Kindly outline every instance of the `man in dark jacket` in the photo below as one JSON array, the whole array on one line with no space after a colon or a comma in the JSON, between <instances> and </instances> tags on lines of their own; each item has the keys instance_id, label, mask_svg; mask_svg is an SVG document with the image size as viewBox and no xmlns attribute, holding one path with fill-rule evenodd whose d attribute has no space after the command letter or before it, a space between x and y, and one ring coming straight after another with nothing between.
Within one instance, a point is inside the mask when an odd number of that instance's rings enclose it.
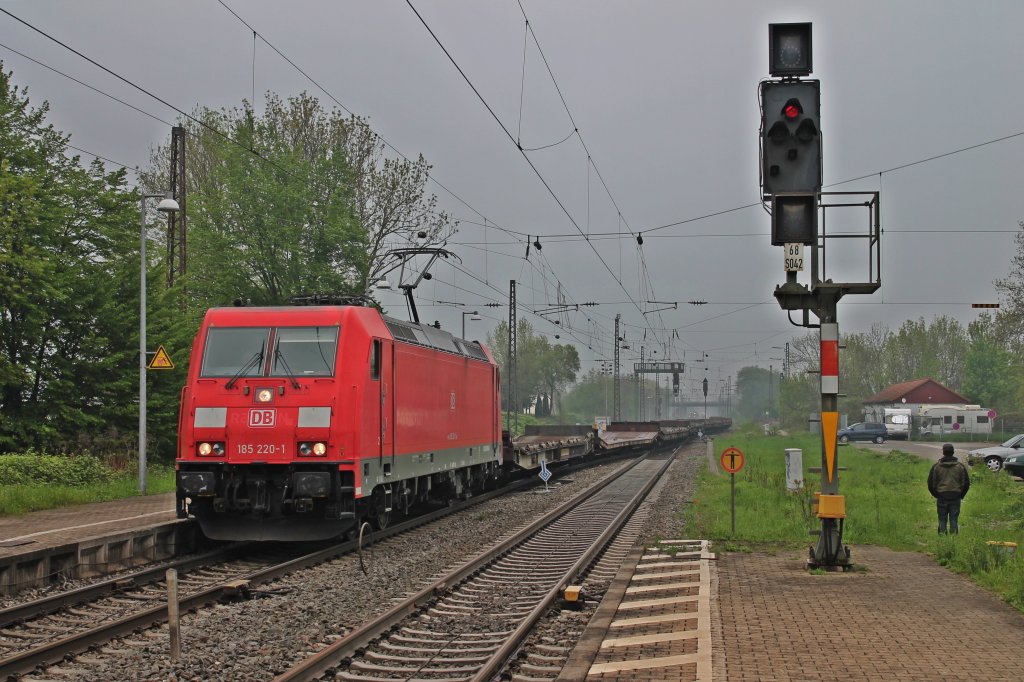
<instances>
[{"instance_id":1,"label":"man in dark jacket","mask_svg":"<svg viewBox=\"0 0 1024 682\"><path fill-rule=\"evenodd\" d=\"M966 467L955 458L953 444L943 444L943 457L933 465L928 478L928 490L937 501L938 523L938 533L944 535L947 531L947 517L949 522L949 531L955 535L958 531L958 519L962 500L966 495L970 486L970 479Z\"/></svg>"}]
</instances>

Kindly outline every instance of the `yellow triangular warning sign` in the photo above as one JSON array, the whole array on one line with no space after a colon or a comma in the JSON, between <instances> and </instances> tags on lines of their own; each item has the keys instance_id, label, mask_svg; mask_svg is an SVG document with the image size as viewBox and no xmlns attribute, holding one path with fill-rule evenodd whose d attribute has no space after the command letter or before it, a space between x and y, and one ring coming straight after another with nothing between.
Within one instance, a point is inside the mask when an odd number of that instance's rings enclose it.
<instances>
[{"instance_id":1,"label":"yellow triangular warning sign","mask_svg":"<svg viewBox=\"0 0 1024 682\"><path fill-rule=\"evenodd\" d=\"M173 369L174 365L169 355L163 346L164 345L160 345L157 350L155 355L147 366L148 369Z\"/></svg>"}]
</instances>

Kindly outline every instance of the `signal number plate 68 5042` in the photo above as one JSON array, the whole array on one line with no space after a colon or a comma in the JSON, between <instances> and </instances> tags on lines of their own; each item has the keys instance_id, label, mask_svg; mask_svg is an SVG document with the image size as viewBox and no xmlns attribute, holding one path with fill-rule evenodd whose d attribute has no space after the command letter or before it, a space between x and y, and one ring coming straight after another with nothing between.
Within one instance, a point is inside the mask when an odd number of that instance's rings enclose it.
<instances>
[{"instance_id":1,"label":"signal number plate 68 5042","mask_svg":"<svg viewBox=\"0 0 1024 682\"><path fill-rule=\"evenodd\" d=\"M285 444L249 443L238 443L236 446L236 453L242 455L279 455L283 456L287 454Z\"/></svg>"},{"instance_id":2,"label":"signal number plate 68 5042","mask_svg":"<svg viewBox=\"0 0 1024 682\"><path fill-rule=\"evenodd\" d=\"M800 243L786 243L784 247L785 255L785 265L784 270L787 272L802 272L804 268L804 244Z\"/></svg>"}]
</instances>

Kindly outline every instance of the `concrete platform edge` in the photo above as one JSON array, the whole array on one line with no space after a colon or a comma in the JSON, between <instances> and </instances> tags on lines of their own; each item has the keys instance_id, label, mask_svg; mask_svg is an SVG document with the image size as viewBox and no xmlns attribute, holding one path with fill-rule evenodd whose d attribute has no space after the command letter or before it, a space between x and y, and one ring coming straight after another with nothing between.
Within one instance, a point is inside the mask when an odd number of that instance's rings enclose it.
<instances>
[{"instance_id":1,"label":"concrete platform edge","mask_svg":"<svg viewBox=\"0 0 1024 682\"><path fill-rule=\"evenodd\" d=\"M95 577L157 561L168 559L198 549L204 539L196 523L189 519L171 521L83 539L78 541L43 547L0 557L0 595L13 596L24 590L56 584L64 580Z\"/></svg>"}]
</instances>

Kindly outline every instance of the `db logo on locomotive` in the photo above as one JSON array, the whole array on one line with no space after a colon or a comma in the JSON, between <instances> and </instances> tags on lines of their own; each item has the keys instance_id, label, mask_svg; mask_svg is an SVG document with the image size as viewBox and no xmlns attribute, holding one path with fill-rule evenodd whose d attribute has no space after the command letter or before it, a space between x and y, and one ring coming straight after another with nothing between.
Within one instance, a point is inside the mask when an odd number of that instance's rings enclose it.
<instances>
[{"instance_id":1,"label":"db logo on locomotive","mask_svg":"<svg viewBox=\"0 0 1024 682\"><path fill-rule=\"evenodd\" d=\"M276 410L272 409L251 409L249 413L249 427L274 427L276 419Z\"/></svg>"}]
</instances>

